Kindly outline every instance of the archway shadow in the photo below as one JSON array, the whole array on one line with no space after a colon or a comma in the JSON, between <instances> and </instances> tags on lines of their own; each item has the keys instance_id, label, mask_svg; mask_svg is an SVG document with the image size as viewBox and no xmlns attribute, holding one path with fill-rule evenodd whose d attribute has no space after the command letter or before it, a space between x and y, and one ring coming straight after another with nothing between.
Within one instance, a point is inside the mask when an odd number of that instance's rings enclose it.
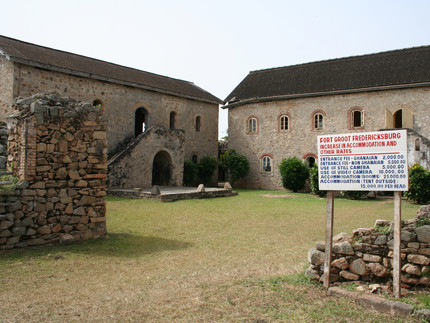
<instances>
[{"instance_id":1,"label":"archway shadow","mask_svg":"<svg viewBox=\"0 0 430 323\"><path fill-rule=\"evenodd\" d=\"M107 238L77 242L70 245L60 245L29 247L30 248L2 251L0 253L0 261L14 260L26 258L38 258L49 257L53 255L72 254L80 254L109 257L132 258L169 250L179 250L191 247L191 243L182 241L150 236L142 236L129 233L110 233Z\"/></svg>"}]
</instances>

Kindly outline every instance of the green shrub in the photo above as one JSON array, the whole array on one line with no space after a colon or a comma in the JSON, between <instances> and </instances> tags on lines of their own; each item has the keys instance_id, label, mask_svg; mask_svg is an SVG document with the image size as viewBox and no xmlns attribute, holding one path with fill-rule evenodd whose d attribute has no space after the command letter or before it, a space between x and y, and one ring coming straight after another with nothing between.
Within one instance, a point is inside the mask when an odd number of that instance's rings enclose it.
<instances>
[{"instance_id":1,"label":"green shrub","mask_svg":"<svg viewBox=\"0 0 430 323\"><path fill-rule=\"evenodd\" d=\"M216 169L217 169L218 163L216 159L210 156L206 156L202 158L198 164L198 176L199 178L205 185L210 183L212 177Z\"/></svg>"},{"instance_id":2,"label":"green shrub","mask_svg":"<svg viewBox=\"0 0 430 323\"><path fill-rule=\"evenodd\" d=\"M195 184L197 177L198 165L192 161L185 161L184 164L183 183L187 186Z\"/></svg>"},{"instance_id":3,"label":"green shrub","mask_svg":"<svg viewBox=\"0 0 430 323\"><path fill-rule=\"evenodd\" d=\"M423 167L416 162L409 171L409 191L405 192L405 196L409 199L419 204L426 204L430 199L430 171Z\"/></svg>"},{"instance_id":4,"label":"green shrub","mask_svg":"<svg viewBox=\"0 0 430 323\"><path fill-rule=\"evenodd\" d=\"M238 154L234 149L228 149L225 154L225 162L228 174L229 180L233 186L233 183L237 180L244 177L248 174L250 169L249 162L246 157L246 156Z\"/></svg>"},{"instance_id":5,"label":"green shrub","mask_svg":"<svg viewBox=\"0 0 430 323\"><path fill-rule=\"evenodd\" d=\"M309 172L310 174L310 184L312 192L317 195L321 197L327 196L326 195L327 192L319 189L318 167L315 163L314 167L310 168Z\"/></svg>"},{"instance_id":6,"label":"green shrub","mask_svg":"<svg viewBox=\"0 0 430 323\"><path fill-rule=\"evenodd\" d=\"M356 200L361 199L365 197L369 194L369 191L342 191L341 194L345 197L349 199Z\"/></svg>"},{"instance_id":7,"label":"green shrub","mask_svg":"<svg viewBox=\"0 0 430 323\"><path fill-rule=\"evenodd\" d=\"M283 159L279 167L280 172L281 174L282 184L284 188L297 192L305 187L306 181L309 177L309 169L307 165L296 157L292 157L294 158Z\"/></svg>"}]
</instances>

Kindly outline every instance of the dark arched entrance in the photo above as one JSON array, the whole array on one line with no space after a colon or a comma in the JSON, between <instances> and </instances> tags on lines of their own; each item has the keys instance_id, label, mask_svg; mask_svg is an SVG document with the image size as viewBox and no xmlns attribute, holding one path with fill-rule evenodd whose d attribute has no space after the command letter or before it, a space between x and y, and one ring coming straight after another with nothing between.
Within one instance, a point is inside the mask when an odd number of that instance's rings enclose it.
<instances>
[{"instance_id":1,"label":"dark arched entrance","mask_svg":"<svg viewBox=\"0 0 430 323\"><path fill-rule=\"evenodd\" d=\"M135 112L135 137L136 137L147 130L148 129L149 119L149 115L148 111L144 108L143 107L139 107Z\"/></svg>"},{"instance_id":2,"label":"dark arched entrance","mask_svg":"<svg viewBox=\"0 0 430 323\"><path fill-rule=\"evenodd\" d=\"M394 126L394 128L403 128L403 114L401 109L397 111L396 111L393 116Z\"/></svg>"},{"instance_id":3,"label":"dark arched entrance","mask_svg":"<svg viewBox=\"0 0 430 323\"><path fill-rule=\"evenodd\" d=\"M153 161L152 176L152 185L168 186L170 182L171 178L172 170L172 160L169 154L165 151L159 151L155 156Z\"/></svg>"}]
</instances>

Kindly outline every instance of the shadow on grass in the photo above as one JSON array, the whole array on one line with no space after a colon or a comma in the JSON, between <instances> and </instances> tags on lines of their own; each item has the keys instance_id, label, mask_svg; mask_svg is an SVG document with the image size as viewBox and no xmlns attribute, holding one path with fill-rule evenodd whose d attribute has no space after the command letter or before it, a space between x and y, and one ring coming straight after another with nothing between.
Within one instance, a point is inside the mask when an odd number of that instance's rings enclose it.
<instances>
[{"instance_id":1,"label":"shadow on grass","mask_svg":"<svg viewBox=\"0 0 430 323\"><path fill-rule=\"evenodd\" d=\"M164 251L185 249L191 247L191 243L175 240L167 239L151 236L147 237L126 233L110 233L108 238L78 242L70 245L58 245L31 247L24 249L9 250L0 252L0 261L8 261L18 260L24 258L37 258L55 254L82 255L110 257L132 258Z\"/></svg>"}]
</instances>

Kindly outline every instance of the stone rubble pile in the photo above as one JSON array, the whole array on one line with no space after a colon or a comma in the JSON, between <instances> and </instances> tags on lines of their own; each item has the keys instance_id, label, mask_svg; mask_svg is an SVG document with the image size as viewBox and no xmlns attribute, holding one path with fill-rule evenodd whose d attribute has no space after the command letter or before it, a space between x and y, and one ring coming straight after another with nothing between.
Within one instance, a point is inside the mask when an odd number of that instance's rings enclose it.
<instances>
[{"instance_id":1,"label":"stone rubble pile","mask_svg":"<svg viewBox=\"0 0 430 323\"><path fill-rule=\"evenodd\" d=\"M392 283L393 236L393 223L385 220L377 220L373 228L362 228L354 230L352 235L341 233L334 237L332 250L333 255L330 278L330 282L343 281L359 281ZM409 220L402 223L401 240L401 257L402 261L401 274L402 287L409 288L416 285L430 285L430 205L420 207L416 219ZM315 247L309 250L308 255L309 267L306 271L307 276L317 279L321 279L324 268L324 260L325 242L318 242Z\"/></svg>"},{"instance_id":2,"label":"stone rubble pile","mask_svg":"<svg viewBox=\"0 0 430 323\"><path fill-rule=\"evenodd\" d=\"M7 249L52 243L69 243L75 241L106 236L105 203L105 185L107 168L106 153L106 121L102 114L101 109L88 104L77 102L69 98L62 98L54 94L44 95L37 94L29 98L16 100L14 111L8 118L9 137L8 148L8 165L12 170L14 176L20 180L19 184L11 189L0 189L0 249Z\"/></svg>"}]
</instances>

